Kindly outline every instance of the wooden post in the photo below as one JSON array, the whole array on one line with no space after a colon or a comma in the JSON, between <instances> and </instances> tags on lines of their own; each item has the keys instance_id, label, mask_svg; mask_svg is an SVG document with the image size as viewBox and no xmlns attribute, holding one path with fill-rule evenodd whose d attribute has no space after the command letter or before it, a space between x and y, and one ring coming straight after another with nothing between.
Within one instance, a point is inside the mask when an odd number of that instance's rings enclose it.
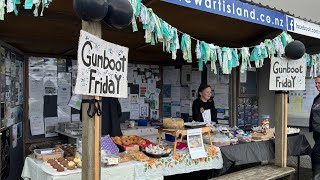
<instances>
[{"instance_id":1,"label":"wooden post","mask_svg":"<svg viewBox=\"0 0 320 180\"><path fill-rule=\"evenodd\" d=\"M275 165L278 166L282 167L286 167L287 159L287 129L288 109L288 96L287 92L281 91L276 91L275 100L275 151Z\"/></svg>"},{"instance_id":2,"label":"wooden post","mask_svg":"<svg viewBox=\"0 0 320 180\"><path fill-rule=\"evenodd\" d=\"M87 114L87 111L89 107L89 103L83 103L82 106L82 160L83 164L82 171L82 180L100 180L100 137L101 133L100 124L100 117L96 113L94 118L90 118ZM82 29L100 38L101 38L101 22L90 22L82 21ZM97 95L96 97L90 96L83 96L83 100L88 100L92 99L101 100Z\"/></svg>"}]
</instances>

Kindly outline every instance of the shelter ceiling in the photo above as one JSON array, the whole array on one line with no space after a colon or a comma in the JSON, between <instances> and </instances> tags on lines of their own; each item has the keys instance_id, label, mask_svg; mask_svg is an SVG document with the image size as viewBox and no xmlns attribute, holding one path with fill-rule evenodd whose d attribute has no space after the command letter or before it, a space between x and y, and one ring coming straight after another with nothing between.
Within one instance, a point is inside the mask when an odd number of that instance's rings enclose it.
<instances>
[{"instance_id":1,"label":"shelter ceiling","mask_svg":"<svg viewBox=\"0 0 320 180\"><path fill-rule=\"evenodd\" d=\"M43 17L33 17L32 11L24 10L21 6L18 17L11 13L6 15L4 21L0 21L0 40L4 41L28 54L35 54L59 56L68 56L75 57L81 24L81 20L76 16L73 10L72 0L61 1L55 0L48 9L45 9ZM220 46L237 47L248 46L258 42L269 36L273 37L281 31L275 29L255 24L229 18L182 7L156 0L146 0L142 2L149 7L151 7L158 16L179 30L189 34L194 37ZM125 46L130 48L129 55L129 60L135 62L166 63L170 62L170 54L162 52L162 44L152 46L144 43L144 33L140 25L139 32L133 33L131 26L122 31L109 28L103 24L103 39L113 43ZM305 41L309 43L308 45L313 46L308 37ZM179 58L183 57L180 54Z\"/></svg>"}]
</instances>

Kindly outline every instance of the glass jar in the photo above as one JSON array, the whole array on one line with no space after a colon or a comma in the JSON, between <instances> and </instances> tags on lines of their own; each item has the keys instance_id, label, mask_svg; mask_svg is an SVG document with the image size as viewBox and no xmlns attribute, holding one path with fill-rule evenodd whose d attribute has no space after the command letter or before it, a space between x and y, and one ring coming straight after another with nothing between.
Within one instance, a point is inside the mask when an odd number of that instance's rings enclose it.
<instances>
[{"instance_id":1,"label":"glass jar","mask_svg":"<svg viewBox=\"0 0 320 180\"><path fill-rule=\"evenodd\" d=\"M270 116L268 115L261 115L261 123L262 131L265 132L266 132L266 129L269 129L269 120Z\"/></svg>"}]
</instances>

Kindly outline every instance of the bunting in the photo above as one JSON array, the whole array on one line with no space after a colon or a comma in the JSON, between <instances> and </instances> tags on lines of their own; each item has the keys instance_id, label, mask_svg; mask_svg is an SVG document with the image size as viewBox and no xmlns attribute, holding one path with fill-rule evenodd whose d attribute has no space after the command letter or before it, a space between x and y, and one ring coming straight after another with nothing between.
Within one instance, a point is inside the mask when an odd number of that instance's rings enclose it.
<instances>
[{"instance_id":1,"label":"bunting","mask_svg":"<svg viewBox=\"0 0 320 180\"><path fill-rule=\"evenodd\" d=\"M137 19L143 24L143 28L145 32L145 42L154 45L158 43L163 43L163 51L172 54L172 59L176 60L176 56L177 50L181 49L183 55L183 59L189 63L193 63L191 46L192 40L196 41L195 51L196 55L196 61L198 61L198 67L201 72L203 69L203 64L210 62L211 64L211 70L217 75L217 68L216 63L218 64L224 74L230 74L233 68L240 66L241 74L251 68L251 61L256 68L261 68L264 64L264 59L273 57L274 56L280 57L284 54L286 45L294 40L285 30L273 39L266 39L256 46L236 48L222 47L200 40L178 30L157 16L152 9L147 7L141 3L141 0L130 0L131 3L134 10L134 17L132 21L133 31L138 31L136 24ZM318 73L320 69L320 54L310 55L306 53L303 57L306 61L307 66L311 68L310 75L311 77L315 77ZM179 41L179 37L181 37L181 41Z\"/></svg>"}]
</instances>

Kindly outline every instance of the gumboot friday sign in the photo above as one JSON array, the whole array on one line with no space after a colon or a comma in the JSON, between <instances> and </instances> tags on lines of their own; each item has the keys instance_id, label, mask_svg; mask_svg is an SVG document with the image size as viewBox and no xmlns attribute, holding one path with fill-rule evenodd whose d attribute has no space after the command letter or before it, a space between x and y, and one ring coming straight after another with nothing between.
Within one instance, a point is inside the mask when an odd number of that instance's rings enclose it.
<instances>
[{"instance_id":1,"label":"gumboot friday sign","mask_svg":"<svg viewBox=\"0 0 320 180\"><path fill-rule=\"evenodd\" d=\"M305 90L305 83L306 67L306 63L304 59L305 58L302 58L298 60L290 60L285 58L281 58L273 57L271 60L270 74L269 89L270 90Z\"/></svg>"},{"instance_id":2,"label":"gumboot friday sign","mask_svg":"<svg viewBox=\"0 0 320 180\"><path fill-rule=\"evenodd\" d=\"M111 43L105 41L85 31L81 30L80 34L77 57L78 61L78 71L75 89L76 94L96 96L110 97L125 98L127 97L127 87L128 53L129 49L128 48Z\"/></svg>"}]
</instances>

